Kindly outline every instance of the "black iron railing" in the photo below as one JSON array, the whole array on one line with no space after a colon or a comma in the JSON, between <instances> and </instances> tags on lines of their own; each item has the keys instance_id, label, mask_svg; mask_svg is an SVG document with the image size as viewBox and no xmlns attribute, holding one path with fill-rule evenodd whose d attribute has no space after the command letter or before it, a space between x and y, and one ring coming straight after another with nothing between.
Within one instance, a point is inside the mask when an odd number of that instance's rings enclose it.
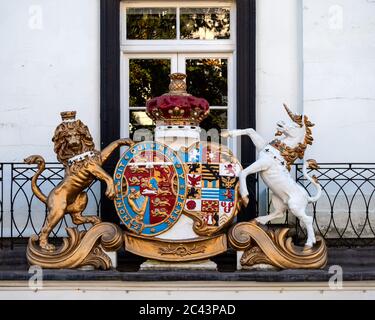
<instances>
[{"instance_id":1,"label":"black iron railing","mask_svg":"<svg viewBox=\"0 0 375 320\"><path fill-rule=\"evenodd\" d=\"M308 206L307 212L314 217L314 225L316 232L325 238L332 245L341 246L364 245L375 244L375 164L354 163L338 164L322 163L318 170L308 170L310 174L316 175L323 189L322 197L315 203ZM38 168L20 163L0 163L0 226L1 238L20 239L28 238L32 234L38 233L46 218L47 212L46 206L35 197L31 190L31 179ZM58 163L47 163L46 169L38 179L38 184L42 191L46 194L61 181L64 175L64 168ZM270 212L270 195L267 189L265 199L260 196L258 176L249 177L250 190L254 205L255 215ZM100 184L97 180L87 190L89 198L89 204L84 213L100 215ZM293 169L297 181L306 189L309 194L315 194L315 188L302 175L302 164L296 164ZM305 235L304 231L291 215L286 215L281 224L295 225L296 239L302 240ZM65 235L65 227L72 226L70 216L66 215L53 232L53 236L60 236ZM266 207L265 211L259 208ZM265 202L264 207L261 202Z\"/></svg>"},{"instance_id":2,"label":"black iron railing","mask_svg":"<svg viewBox=\"0 0 375 320\"><path fill-rule=\"evenodd\" d=\"M1 203L1 237L14 239L17 238L26 238L33 234L38 234L45 221L47 214L47 206L33 195L31 188L31 180L37 170L36 166L32 166L21 163L1 163L1 170L2 178L1 180L2 186L5 187L8 193ZM38 184L43 193L47 195L63 178L64 174L64 168L59 163L47 163L46 168L42 173L38 179ZM90 211L90 214L94 214L99 215L100 209L100 182L94 181L86 191L89 198L89 204L85 211ZM65 234L65 228L73 225L69 215L65 215L62 220L54 229L51 236L60 236ZM86 229L85 225L80 227ZM3 198L3 193L0 194Z\"/></svg>"},{"instance_id":3,"label":"black iron railing","mask_svg":"<svg viewBox=\"0 0 375 320\"><path fill-rule=\"evenodd\" d=\"M306 213L314 217L314 228L317 234L321 236L332 246L362 246L375 244L375 201L374 197L375 189L375 164L371 163L319 163L320 169L308 170L309 175L315 175L318 179L322 187L322 195L316 203L309 204ZM278 223L295 227L295 241L302 243L306 236L305 230L301 226L297 218L296 220L287 210L286 214L280 222ZM316 191L315 187L303 176L302 168L303 164L297 164L293 166L292 171L295 176L296 181L305 188L309 195L315 195ZM271 201L272 195L269 189L267 189L266 212L270 213L272 209Z\"/></svg>"},{"instance_id":4,"label":"black iron railing","mask_svg":"<svg viewBox=\"0 0 375 320\"><path fill-rule=\"evenodd\" d=\"M318 179L322 187L322 196L317 202L309 205L308 211L314 218L314 227L318 233L332 245L344 246L361 245L370 245L375 244L375 163L321 163L319 169L315 170L308 170L310 174L314 174ZM307 190L309 194L315 194L315 189L310 182L305 179L302 172L302 164L297 164L295 172L296 180ZM303 238L305 233L298 223L296 229L298 238Z\"/></svg>"}]
</instances>

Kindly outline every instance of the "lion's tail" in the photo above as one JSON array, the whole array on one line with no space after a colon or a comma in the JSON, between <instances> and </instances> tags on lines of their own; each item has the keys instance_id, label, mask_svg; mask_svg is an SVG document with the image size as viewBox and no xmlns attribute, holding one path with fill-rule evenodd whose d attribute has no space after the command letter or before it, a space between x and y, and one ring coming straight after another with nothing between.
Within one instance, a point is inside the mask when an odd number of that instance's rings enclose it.
<instances>
[{"instance_id":1,"label":"lion's tail","mask_svg":"<svg viewBox=\"0 0 375 320\"><path fill-rule=\"evenodd\" d=\"M316 187L317 191L316 195L312 197L308 197L308 201L309 203L314 202L316 202L320 197L322 193L322 189L320 185L316 176L314 176L310 177L307 172L307 167L313 169L318 169L319 167L315 160L311 159L308 160L303 163L303 174L305 178L309 181Z\"/></svg>"},{"instance_id":2,"label":"lion's tail","mask_svg":"<svg viewBox=\"0 0 375 320\"><path fill-rule=\"evenodd\" d=\"M33 193L34 193L37 198L44 203L46 203L47 199L47 198L40 189L37 184L37 180L40 175L45 169L45 162L44 158L38 155L33 155L28 157L23 161L27 164L37 164L38 168L37 172L35 174L32 178L31 184Z\"/></svg>"}]
</instances>

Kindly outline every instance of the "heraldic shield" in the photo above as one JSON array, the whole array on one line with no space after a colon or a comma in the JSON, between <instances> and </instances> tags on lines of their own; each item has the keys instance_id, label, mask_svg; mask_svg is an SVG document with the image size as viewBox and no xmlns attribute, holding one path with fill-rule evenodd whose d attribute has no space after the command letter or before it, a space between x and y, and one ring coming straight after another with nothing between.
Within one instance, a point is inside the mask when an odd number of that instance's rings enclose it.
<instances>
[{"instance_id":1,"label":"heraldic shield","mask_svg":"<svg viewBox=\"0 0 375 320\"><path fill-rule=\"evenodd\" d=\"M199 142L192 144L189 148L183 147L176 151L161 142L140 142L129 149L123 154L117 165L114 176L116 193L115 204L117 212L127 230L125 234L125 249L142 256L163 261L186 261L197 260L214 256L227 250L227 241L225 233L236 215L239 208L238 185L238 175L241 170L241 165L228 148L219 144ZM191 228L190 236L186 238L179 236L180 231L174 233L173 228L182 228L177 226L180 220L184 220L183 228Z\"/></svg>"},{"instance_id":2,"label":"heraldic shield","mask_svg":"<svg viewBox=\"0 0 375 320\"><path fill-rule=\"evenodd\" d=\"M184 160L184 166L185 170L187 191L184 213L189 216L195 221L194 230L197 234L204 236L215 234L227 226L233 219L236 215L239 207L238 194L238 176L242 168L240 163L226 146L213 143L198 142L181 152L180 155Z\"/></svg>"},{"instance_id":3,"label":"heraldic shield","mask_svg":"<svg viewBox=\"0 0 375 320\"><path fill-rule=\"evenodd\" d=\"M179 218L184 207L186 190L184 170L182 162L172 149L158 142L143 142L137 144L126 152L118 163L114 179L116 191L116 197L115 202L118 214L128 230L142 236L154 236L162 233L169 229Z\"/></svg>"}]
</instances>

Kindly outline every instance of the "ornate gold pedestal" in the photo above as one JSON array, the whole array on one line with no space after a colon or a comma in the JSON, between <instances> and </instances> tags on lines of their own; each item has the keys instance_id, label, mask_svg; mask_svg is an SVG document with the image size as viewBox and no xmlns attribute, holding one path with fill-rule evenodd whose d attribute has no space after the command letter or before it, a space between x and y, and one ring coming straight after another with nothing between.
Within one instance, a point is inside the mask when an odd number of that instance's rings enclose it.
<instances>
[{"instance_id":1,"label":"ornate gold pedestal","mask_svg":"<svg viewBox=\"0 0 375 320\"><path fill-rule=\"evenodd\" d=\"M110 251L116 251L122 246L123 240L121 228L113 224L104 222L95 225L87 231L80 231L76 228L67 228L68 238L63 238L63 243L60 247L53 251L48 251L40 247L38 243L38 236L35 235L30 237L27 249L27 258L30 265L37 265L43 268L55 269L70 268L78 268L86 266L91 266L97 269L101 269L106 270L112 268L111 260L103 250Z\"/></svg>"},{"instance_id":2,"label":"ornate gold pedestal","mask_svg":"<svg viewBox=\"0 0 375 320\"><path fill-rule=\"evenodd\" d=\"M222 253L227 250L227 238L225 234L209 237L203 237L192 240L171 240L156 238L152 238L135 235L129 232L125 232L124 235L125 249L130 252L144 257L160 261L175 262L183 262L207 259L211 257Z\"/></svg>"},{"instance_id":3,"label":"ornate gold pedestal","mask_svg":"<svg viewBox=\"0 0 375 320\"><path fill-rule=\"evenodd\" d=\"M289 228L282 228L274 230L268 230L264 227L259 225L254 221L238 223L231 228L228 234L229 243L236 250L244 252L239 262L243 268L250 267L259 264L265 264L274 266L283 269L316 269L323 268L327 262L327 249L324 240L317 236L317 243L311 248L296 247L292 242L292 238L287 236Z\"/></svg>"}]
</instances>

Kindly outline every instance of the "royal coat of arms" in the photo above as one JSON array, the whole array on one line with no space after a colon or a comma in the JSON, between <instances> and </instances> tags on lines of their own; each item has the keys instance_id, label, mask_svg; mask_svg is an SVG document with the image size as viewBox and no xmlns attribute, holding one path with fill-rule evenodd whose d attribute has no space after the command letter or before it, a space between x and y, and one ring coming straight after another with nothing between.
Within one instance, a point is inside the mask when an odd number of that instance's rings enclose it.
<instances>
[{"instance_id":1,"label":"royal coat of arms","mask_svg":"<svg viewBox=\"0 0 375 320\"><path fill-rule=\"evenodd\" d=\"M199 141L199 124L208 114L209 108L206 100L189 95L186 91L185 75L173 74L171 78L170 92L147 102L147 113L156 123L156 132L155 141L146 141L136 144L125 152L118 163L114 176L116 193L115 204L117 212L126 228L125 239L125 248L129 251L150 258L163 261L187 261L208 258L226 251L227 247L226 229L230 226L239 209L238 184L238 175L242 168L239 162L228 148L218 144Z\"/></svg>"},{"instance_id":2,"label":"royal coat of arms","mask_svg":"<svg viewBox=\"0 0 375 320\"><path fill-rule=\"evenodd\" d=\"M105 252L118 250L124 244L127 251L148 258L141 269L185 268L216 269L216 265L209 258L227 251L228 245L241 252L239 263L244 268L267 264L280 268L323 268L327 261L327 249L323 240L315 237L311 217L306 214L305 209L308 202L316 202L322 191L316 178L307 174L307 167L316 168L316 161L308 160L303 167L303 173L306 179L317 187L316 196L309 196L290 176L288 170L297 157L302 159L307 146L312 143L311 123L307 116L295 115L286 107L289 117L294 121L293 125L278 124L277 138L267 144L254 129L237 130L221 133L227 136L248 135L261 152L258 160L244 169L231 151L223 144L201 141L199 124L209 113L208 101L194 97L186 92L185 74L171 74L170 92L147 101L147 114L155 121L155 140L136 143L127 138L114 141L101 151L96 150L88 129L80 120L76 120L74 111L62 112L62 122L57 128L53 139L58 159L65 167L65 178L46 196L37 185L38 177L46 167L42 156L34 155L25 159L27 164L37 164L37 170L32 180L32 189L35 196L48 205L48 215L39 235L30 236L27 252L28 263L48 268L95 268L110 269L113 265L112 260ZM241 204L246 206L249 200L245 176L259 171L273 192L274 212L249 222L233 223ZM124 227L125 232L113 223L101 222L99 217L82 215L88 200L85 188L91 184L95 177L106 183L105 195L114 201L115 207ZM308 235L305 248L296 247L288 235L288 228L268 229L259 225L283 215L287 205L306 227ZM47 241L54 227L65 215L69 213L75 226L89 222L93 225L87 232L67 227L68 236L58 248ZM129 147L118 161L113 181L101 166L119 146Z\"/></svg>"}]
</instances>

